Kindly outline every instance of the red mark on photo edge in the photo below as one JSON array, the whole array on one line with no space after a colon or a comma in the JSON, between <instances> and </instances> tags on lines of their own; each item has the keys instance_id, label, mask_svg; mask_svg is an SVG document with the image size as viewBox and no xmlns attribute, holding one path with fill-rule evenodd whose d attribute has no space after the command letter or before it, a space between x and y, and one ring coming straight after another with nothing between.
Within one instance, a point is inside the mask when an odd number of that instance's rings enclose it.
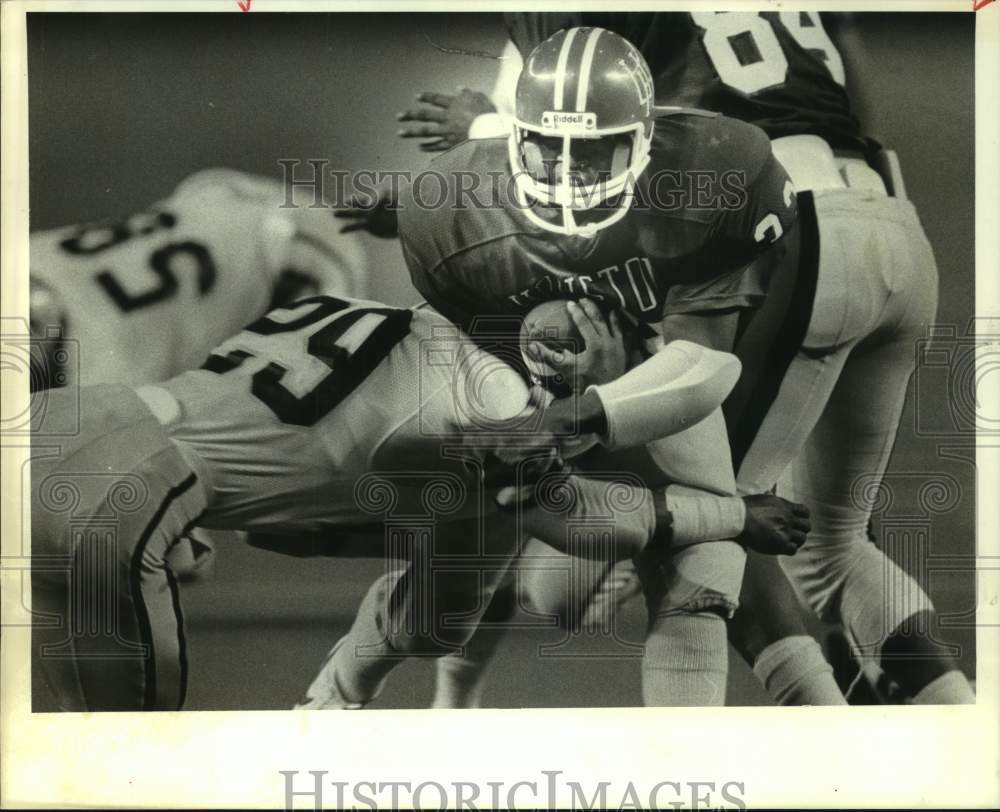
<instances>
[{"instance_id":1,"label":"red mark on photo edge","mask_svg":"<svg viewBox=\"0 0 1000 812\"><path fill-rule=\"evenodd\" d=\"M237 4L242 12L248 12L251 6L252 0L237 0ZM989 2L989 0L986 1Z\"/></svg>"},{"instance_id":2,"label":"red mark on photo edge","mask_svg":"<svg viewBox=\"0 0 1000 812\"><path fill-rule=\"evenodd\" d=\"M977 11L983 8L993 2L993 0L974 0L973 10Z\"/></svg>"}]
</instances>

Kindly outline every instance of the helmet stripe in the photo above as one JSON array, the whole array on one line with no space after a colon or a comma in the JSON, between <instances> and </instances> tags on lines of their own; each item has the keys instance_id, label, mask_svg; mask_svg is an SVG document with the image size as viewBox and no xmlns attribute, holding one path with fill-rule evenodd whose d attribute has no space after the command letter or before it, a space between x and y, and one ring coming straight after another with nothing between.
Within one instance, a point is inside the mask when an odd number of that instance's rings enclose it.
<instances>
[{"instance_id":1,"label":"helmet stripe","mask_svg":"<svg viewBox=\"0 0 1000 812\"><path fill-rule=\"evenodd\" d=\"M575 110L580 113L585 111L594 56L598 39L604 31L600 28L592 28L585 44L578 78Z\"/></svg>"},{"instance_id":2,"label":"helmet stripe","mask_svg":"<svg viewBox=\"0 0 1000 812\"><path fill-rule=\"evenodd\" d=\"M554 103L553 110L558 111L563 110L564 95L567 66L570 50L578 28L571 28L566 31L566 35L561 47L556 67L556 74L554 88Z\"/></svg>"}]
</instances>

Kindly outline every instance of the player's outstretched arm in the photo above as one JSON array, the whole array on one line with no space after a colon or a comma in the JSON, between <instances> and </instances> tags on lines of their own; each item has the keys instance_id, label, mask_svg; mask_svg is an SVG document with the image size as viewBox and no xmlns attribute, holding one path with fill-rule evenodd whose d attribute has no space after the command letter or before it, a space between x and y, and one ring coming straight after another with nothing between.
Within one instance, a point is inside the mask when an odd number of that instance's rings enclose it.
<instances>
[{"instance_id":1,"label":"player's outstretched arm","mask_svg":"<svg viewBox=\"0 0 1000 812\"><path fill-rule=\"evenodd\" d=\"M807 508L770 494L743 497L720 497L691 489L666 488L654 492L636 483L596 480L552 471L528 489L507 488L500 491L496 502L506 511L517 511L520 532L526 537L534 537L567 554L583 558L614 561L634 557L651 544L681 547L713 540L735 539L749 548L766 555L793 555L801 547L810 528Z\"/></svg>"}]
</instances>

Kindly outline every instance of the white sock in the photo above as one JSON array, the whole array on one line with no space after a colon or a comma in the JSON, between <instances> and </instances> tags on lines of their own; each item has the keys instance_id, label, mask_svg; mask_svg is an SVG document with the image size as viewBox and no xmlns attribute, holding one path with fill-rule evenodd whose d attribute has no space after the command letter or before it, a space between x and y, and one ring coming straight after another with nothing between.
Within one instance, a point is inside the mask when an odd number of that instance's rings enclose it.
<instances>
[{"instance_id":1,"label":"white sock","mask_svg":"<svg viewBox=\"0 0 1000 812\"><path fill-rule=\"evenodd\" d=\"M461 655L453 654L438 658L436 664L436 676L435 693L431 707L437 709L476 708L481 707L481 703L488 663Z\"/></svg>"},{"instance_id":2,"label":"white sock","mask_svg":"<svg viewBox=\"0 0 1000 812\"><path fill-rule=\"evenodd\" d=\"M437 659L435 693L431 707L441 709L480 708L488 670L517 609L516 575L509 573L493 595L476 629L465 645L463 652L445 655Z\"/></svg>"},{"instance_id":3,"label":"white sock","mask_svg":"<svg viewBox=\"0 0 1000 812\"><path fill-rule=\"evenodd\" d=\"M967 704L976 704L976 698L969 681L961 671L953 670L945 673L932 681L917 693L913 700L915 704L942 705Z\"/></svg>"},{"instance_id":4,"label":"white sock","mask_svg":"<svg viewBox=\"0 0 1000 812\"><path fill-rule=\"evenodd\" d=\"M653 617L647 637L642 668L642 685L645 706L722 706L725 701L728 665L726 622L715 612L688 613L682 612Z\"/></svg>"},{"instance_id":5,"label":"white sock","mask_svg":"<svg viewBox=\"0 0 1000 812\"><path fill-rule=\"evenodd\" d=\"M386 630L389 625L389 611L392 593L405 570L399 570L384 574L374 582L363 599L351 628L336 653L332 665L339 690L346 700L366 704L379 694L390 672L403 661L404 657L398 654L390 643Z\"/></svg>"},{"instance_id":6,"label":"white sock","mask_svg":"<svg viewBox=\"0 0 1000 812\"><path fill-rule=\"evenodd\" d=\"M753 670L772 698L780 705L846 705L847 703L834 678L832 668L824 657L820 645L809 635L797 635L783 638L767 646L756 659Z\"/></svg>"}]
</instances>

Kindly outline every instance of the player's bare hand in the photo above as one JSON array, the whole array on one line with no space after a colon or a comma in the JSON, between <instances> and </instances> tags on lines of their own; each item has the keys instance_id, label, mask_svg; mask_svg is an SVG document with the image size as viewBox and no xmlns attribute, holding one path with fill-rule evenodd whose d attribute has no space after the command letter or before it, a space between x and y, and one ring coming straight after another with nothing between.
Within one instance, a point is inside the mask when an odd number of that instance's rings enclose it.
<instances>
[{"instance_id":1,"label":"player's bare hand","mask_svg":"<svg viewBox=\"0 0 1000 812\"><path fill-rule=\"evenodd\" d=\"M500 488L496 501L502 506L509 506L524 499L532 492L534 484L539 478L552 471L561 470L563 466L556 437L542 425L542 403L546 400L543 390L533 387L527 407L519 414L509 420L495 422L489 425L488 452L484 457L483 482L488 489Z\"/></svg>"},{"instance_id":2,"label":"player's bare hand","mask_svg":"<svg viewBox=\"0 0 1000 812\"><path fill-rule=\"evenodd\" d=\"M811 527L808 508L803 505L791 502L771 494L761 494L744 497L746 516L744 530L738 540L751 549L764 554L775 555L793 555L802 546Z\"/></svg>"},{"instance_id":3,"label":"player's bare hand","mask_svg":"<svg viewBox=\"0 0 1000 812\"><path fill-rule=\"evenodd\" d=\"M407 123L397 133L398 137L429 139L418 145L422 151L439 151L448 149L467 139L472 122L481 114L496 112L496 108L485 94L465 88L459 88L457 95L423 92L417 95L418 106L397 114L397 120Z\"/></svg>"},{"instance_id":4,"label":"player's bare hand","mask_svg":"<svg viewBox=\"0 0 1000 812\"><path fill-rule=\"evenodd\" d=\"M350 198L345 207L334 212L334 217L346 221L339 233L348 233L354 231L366 231L379 238L394 238L398 236L398 222L395 199L389 186L378 189L377 195L367 199L358 197Z\"/></svg>"},{"instance_id":5,"label":"player's bare hand","mask_svg":"<svg viewBox=\"0 0 1000 812\"><path fill-rule=\"evenodd\" d=\"M607 430L607 419L600 398L593 392L587 392L582 395L555 399L545 408L541 418L540 427L542 431L562 440L569 438L576 438L583 434L605 434Z\"/></svg>"},{"instance_id":6,"label":"player's bare hand","mask_svg":"<svg viewBox=\"0 0 1000 812\"><path fill-rule=\"evenodd\" d=\"M547 399L545 391L538 387L531 387L527 404L517 415L503 419L492 419L480 414L460 436L463 443L489 452L489 456L508 466L513 466L529 457L544 456L557 449L558 443L552 431L544 425L544 404Z\"/></svg>"},{"instance_id":7,"label":"player's bare hand","mask_svg":"<svg viewBox=\"0 0 1000 812\"><path fill-rule=\"evenodd\" d=\"M553 349L537 341L528 344L528 351L536 360L548 365L569 382L575 393L582 393L588 386L606 383L620 377L626 370L626 352L620 318L614 310L607 318L592 301L585 299L576 302L566 302L567 310L577 329L583 346L580 353L573 353L563 349Z\"/></svg>"}]
</instances>

